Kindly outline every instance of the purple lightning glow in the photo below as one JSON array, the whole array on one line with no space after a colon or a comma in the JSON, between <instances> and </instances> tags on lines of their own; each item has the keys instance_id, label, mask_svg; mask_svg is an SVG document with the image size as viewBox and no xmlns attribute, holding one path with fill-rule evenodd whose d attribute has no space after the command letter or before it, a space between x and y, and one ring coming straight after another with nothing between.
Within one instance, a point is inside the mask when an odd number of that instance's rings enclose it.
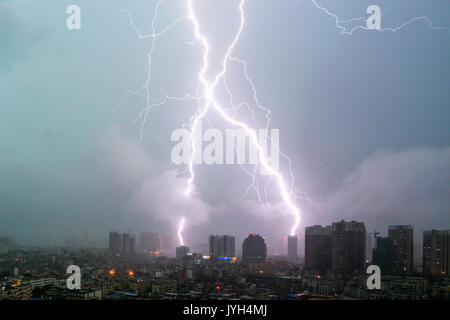
<instances>
[{"instance_id":1,"label":"purple lightning glow","mask_svg":"<svg viewBox=\"0 0 450 320\"><path fill-rule=\"evenodd\" d=\"M210 49L208 40L200 31L200 26L192 5L194 0L188 0L189 19L194 23L195 36L202 44L204 48L203 61L203 66L198 77L200 82L203 86L204 94L206 101L205 105L198 111L192 122L191 129L191 142L192 152L188 167L190 175L185 195L190 196L195 177L194 166L194 158L197 151L195 148L195 137L194 133L199 123L211 106L222 116L222 118L233 125L242 129L249 135L251 143L255 145L258 152L260 165L271 175L274 176L277 181L282 199L287 206L294 217L294 223L290 231L290 235L294 235L300 223L300 212L294 203L290 193L289 187L285 183L281 173L273 168L267 161L264 155L264 151L258 141L255 131L248 127L248 125L229 116L214 98L214 91L218 83L226 73L229 59L233 50L237 44L245 23L244 8L245 0L241 0L238 8L240 15L240 23L238 31L228 48L222 62L222 69L214 78L212 83L205 78L205 74L208 69L209 63L208 57ZM250 81L253 89L254 89L253 82Z\"/></svg>"},{"instance_id":2,"label":"purple lightning glow","mask_svg":"<svg viewBox=\"0 0 450 320\"><path fill-rule=\"evenodd\" d=\"M125 9L121 11L127 14L131 25L141 40L149 38L153 41L147 56L146 79L142 86L135 90L130 90L121 98L117 108L121 105L124 98L130 94L138 94L142 92L145 98L145 107L138 115L133 124L141 120L140 127L140 139L144 138L144 128L147 122L149 112L155 106L160 106L171 100L181 101L196 100L199 107L190 120L191 155L186 170L189 175L184 195L188 198L192 196L195 179L194 159L197 152L195 132L209 110L214 110L227 122L245 131L258 151L259 165L271 175L264 188L266 202L268 186L272 180L276 181L281 198L293 217L294 221L290 230L290 235L295 235L300 224L301 218L299 209L294 202L297 197L305 200L322 213L321 209L303 192L294 185L294 177L291 167L291 161L286 154L279 151L281 156L287 161L290 180L288 185L280 172L274 169L268 162L254 130L245 123L231 116L227 112L215 98L215 89L222 80L226 91L229 94L233 112L238 106L233 105L233 95L226 82L226 75L229 61L242 65L243 74L253 93L253 99L257 107L265 113L266 123L266 130L270 125L270 109L262 105L258 100L256 88L247 71L247 63L238 57L231 56L237 44L245 24L245 16L244 7L246 0L240 0L238 8L240 21L238 30L227 49L223 58L220 71L214 76L212 81L208 80L205 75L209 69L209 61L210 45L209 41L201 32L202 28L193 6L194 0L187 0L187 15L176 19L160 31L156 32L155 23L158 16L158 12L163 0L159 0L156 5L151 24L152 30L151 34L144 35L133 21L131 13ZM198 75L199 87L202 93L196 96L187 94L181 97L169 96L165 94L157 98L151 97L149 88L152 78L152 59L158 38L163 36L177 25L185 20L193 24L195 39L203 46L202 65ZM352 35L356 29L372 30L365 26L358 25L349 30L342 25L358 20L365 21L366 17L359 17L344 21L326 8L319 5L316 0L310 0L315 7L334 19L337 27L342 35ZM390 27L382 28L375 31L388 31L395 32L416 21L425 21L431 29L443 30L448 28L434 27L430 19L425 16L413 18L395 28ZM247 188L246 195L252 187L256 191L258 199L262 203L262 198L255 178L257 165L253 172L243 169L252 179L252 184ZM182 234L186 218L182 217L178 226L178 236L180 244L184 245ZM190 45L196 44L189 41ZM201 105L200 101L205 101ZM274 147L279 149L279 145Z\"/></svg>"},{"instance_id":3,"label":"purple lightning glow","mask_svg":"<svg viewBox=\"0 0 450 320\"><path fill-rule=\"evenodd\" d=\"M181 246L184 246L184 241L182 235L183 229L184 231L185 217L182 217L179 223L178 231L177 233L179 241Z\"/></svg>"}]
</instances>

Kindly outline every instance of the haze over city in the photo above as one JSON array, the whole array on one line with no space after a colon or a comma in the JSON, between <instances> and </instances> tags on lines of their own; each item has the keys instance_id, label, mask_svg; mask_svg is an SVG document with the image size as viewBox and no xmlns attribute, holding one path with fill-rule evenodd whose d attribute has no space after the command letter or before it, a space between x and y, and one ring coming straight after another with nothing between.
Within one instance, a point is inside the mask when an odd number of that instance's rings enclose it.
<instances>
[{"instance_id":1,"label":"haze over city","mask_svg":"<svg viewBox=\"0 0 450 320\"><path fill-rule=\"evenodd\" d=\"M196 166L195 194L187 200L179 196L184 191L187 177L179 174L184 169L171 163L171 133L188 121L197 108L196 102L172 100L152 108L144 125L139 115L145 105L143 95L124 95L127 91L138 88L147 76L145 68L152 39L139 39L124 9L132 13L134 22L146 32L151 32L150 20L155 8L155 2L99 1L79 1L83 11L83 28L76 32L67 32L64 12L69 2L44 0L0 8L0 209L0 236L12 236L19 244L45 246L64 245L66 238L106 238L110 230L141 232L148 231L171 235L175 240L180 216L187 217L183 236L187 245L206 242L209 234L230 234L236 236L239 244L250 233L261 233L271 244L289 233L294 219L282 204L275 184L270 185L266 201L261 205L254 189L247 190L253 180L237 165ZM271 1L246 3L246 25L234 54L247 62L247 71L256 85L260 103L271 108L271 127L280 130L280 149L290 157L295 185L312 200L296 199L302 219L297 233L303 238L305 227L317 224L327 225L343 219L364 222L368 231L379 230L385 235L389 224L414 225L415 240L420 246L423 229L450 229L450 190L449 69L450 35L448 29L434 30L420 20L396 32L357 31L349 36L342 35L331 18L308 1ZM153 96L195 94L202 49L192 36L192 26L185 21L157 40L153 60L152 80L149 87ZM211 77L220 66L222 54L238 28L237 2L198 1L198 17L214 47L211 52ZM447 1L377 1L387 10L383 15L383 25L394 26L415 16L427 16L438 26L448 27ZM255 117L243 107L239 114L257 128L265 128L264 113L256 108L251 89L242 74L242 65L233 64L227 79L237 104L247 100L256 113ZM371 1L354 1L344 5L328 4L340 17L350 18L362 16ZM168 1L162 7L155 29L161 30L183 13L178 1ZM223 130L229 127L213 112L208 118L213 126ZM281 159L280 170L289 181L287 162ZM228 102L230 98L222 92L219 96Z\"/></svg>"}]
</instances>

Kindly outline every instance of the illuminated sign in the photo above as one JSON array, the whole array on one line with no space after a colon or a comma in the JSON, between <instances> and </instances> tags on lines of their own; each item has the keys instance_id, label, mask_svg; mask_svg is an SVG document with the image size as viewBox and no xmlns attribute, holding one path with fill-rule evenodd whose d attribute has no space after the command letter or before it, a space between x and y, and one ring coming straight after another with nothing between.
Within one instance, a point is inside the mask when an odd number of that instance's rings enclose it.
<instances>
[{"instance_id":1,"label":"illuminated sign","mask_svg":"<svg viewBox=\"0 0 450 320\"><path fill-rule=\"evenodd\" d=\"M224 260L235 261L237 260L236 257L218 257L219 260Z\"/></svg>"}]
</instances>

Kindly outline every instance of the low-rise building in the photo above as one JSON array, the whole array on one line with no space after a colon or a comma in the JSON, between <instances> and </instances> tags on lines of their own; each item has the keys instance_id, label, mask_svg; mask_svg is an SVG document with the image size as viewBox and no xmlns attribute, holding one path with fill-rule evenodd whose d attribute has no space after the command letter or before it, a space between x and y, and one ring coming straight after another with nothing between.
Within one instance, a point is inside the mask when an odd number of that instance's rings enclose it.
<instances>
[{"instance_id":1,"label":"low-rise building","mask_svg":"<svg viewBox=\"0 0 450 320\"><path fill-rule=\"evenodd\" d=\"M3 300L31 300L32 296L32 289L31 285L26 285L22 284L22 285L3 287L0 290L0 298Z\"/></svg>"},{"instance_id":2,"label":"low-rise building","mask_svg":"<svg viewBox=\"0 0 450 320\"><path fill-rule=\"evenodd\" d=\"M156 294L172 293L176 293L177 291L177 281L175 280L156 280L158 281L153 281L151 285L151 290L152 294Z\"/></svg>"}]
</instances>

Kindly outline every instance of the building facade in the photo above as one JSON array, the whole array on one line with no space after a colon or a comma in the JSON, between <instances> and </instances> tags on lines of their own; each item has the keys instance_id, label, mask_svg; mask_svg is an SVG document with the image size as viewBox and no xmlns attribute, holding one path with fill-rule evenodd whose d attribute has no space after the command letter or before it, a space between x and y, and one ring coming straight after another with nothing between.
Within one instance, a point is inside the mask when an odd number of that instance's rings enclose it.
<instances>
[{"instance_id":1,"label":"building facade","mask_svg":"<svg viewBox=\"0 0 450 320\"><path fill-rule=\"evenodd\" d=\"M381 271L383 275L392 275L393 273L394 249L393 240L390 238L377 237L376 248L373 249L373 257L372 264L379 266Z\"/></svg>"},{"instance_id":2,"label":"building facade","mask_svg":"<svg viewBox=\"0 0 450 320\"><path fill-rule=\"evenodd\" d=\"M150 232L141 232L139 235L139 248L143 251L151 251L152 253L161 250L163 246L163 240L162 236L158 233Z\"/></svg>"},{"instance_id":3,"label":"building facade","mask_svg":"<svg viewBox=\"0 0 450 320\"><path fill-rule=\"evenodd\" d=\"M182 261L185 256L189 253L190 249L189 247L185 246L178 246L180 247L176 247L176 259Z\"/></svg>"},{"instance_id":4,"label":"building facade","mask_svg":"<svg viewBox=\"0 0 450 320\"><path fill-rule=\"evenodd\" d=\"M305 269L310 270L323 271L331 269L331 255L332 235L332 231L331 226L323 227L319 225L314 225L316 226L306 227L305 232Z\"/></svg>"},{"instance_id":5,"label":"building facade","mask_svg":"<svg viewBox=\"0 0 450 320\"><path fill-rule=\"evenodd\" d=\"M122 237L120 233L115 231L109 233L109 251L112 256L116 256L120 255L122 248Z\"/></svg>"},{"instance_id":6,"label":"building facade","mask_svg":"<svg viewBox=\"0 0 450 320\"><path fill-rule=\"evenodd\" d=\"M122 234L116 231L112 231L109 235L109 251L111 256L126 256L135 253L135 238L133 234L127 233Z\"/></svg>"},{"instance_id":7,"label":"building facade","mask_svg":"<svg viewBox=\"0 0 450 320\"><path fill-rule=\"evenodd\" d=\"M212 257L235 257L235 237L228 235L211 235L209 238L209 255Z\"/></svg>"},{"instance_id":8,"label":"building facade","mask_svg":"<svg viewBox=\"0 0 450 320\"><path fill-rule=\"evenodd\" d=\"M365 264L366 231L364 223L354 221L348 222L341 220L343 221L337 222L332 224L332 245L331 266L333 271L348 274L363 271Z\"/></svg>"},{"instance_id":9,"label":"building facade","mask_svg":"<svg viewBox=\"0 0 450 320\"><path fill-rule=\"evenodd\" d=\"M398 275L409 275L413 273L413 227L410 225L395 225L393 226L389 226L388 233L388 237L393 240L394 251L393 270L393 274Z\"/></svg>"},{"instance_id":10,"label":"building facade","mask_svg":"<svg viewBox=\"0 0 450 320\"><path fill-rule=\"evenodd\" d=\"M288 260L290 261L294 261L297 259L298 253L298 238L295 234L294 236L288 236L288 241L287 250Z\"/></svg>"},{"instance_id":11,"label":"building facade","mask_svg":"<svg viewBox=\"0 0 450 320\"><path fill-rule=\"evenodd\" d=\"M245 262L253 262L262 263L266 262L267 250L266 244L264 238L257 234L251 234L244 240L242 248L243 260Z\"/></svg>"},{"instance_id":12,"label":"building facade","mask_svg":"<svg viewBox=\"0 0 450 320\"><path fill-rule=\"evenodd\" d=\"M450 270L450 230L429 230L423 232L423 271L424 275L439 276L448 277Z\"/></svg>"}]
</instances>

